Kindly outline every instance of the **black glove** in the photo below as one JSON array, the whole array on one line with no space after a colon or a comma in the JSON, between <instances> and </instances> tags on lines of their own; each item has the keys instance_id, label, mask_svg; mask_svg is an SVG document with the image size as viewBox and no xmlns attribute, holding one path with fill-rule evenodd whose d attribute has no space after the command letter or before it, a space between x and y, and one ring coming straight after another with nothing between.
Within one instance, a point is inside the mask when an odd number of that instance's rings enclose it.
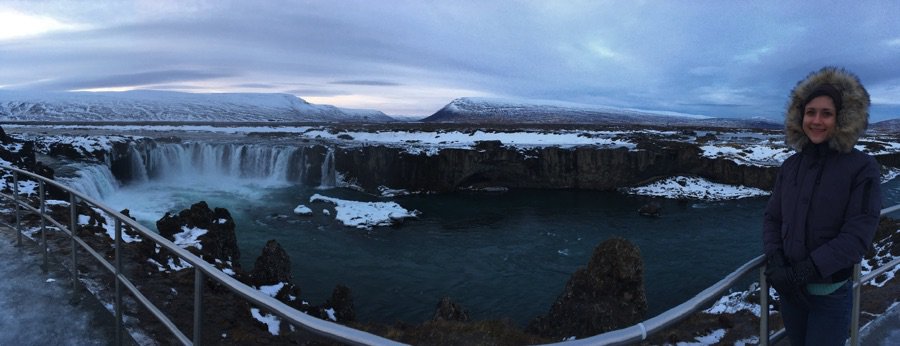
<instances>
[{"instance_id":1,"label":"black glove","mask_svg":"<svg viewBox=\"0 0 900 346\"><path fill-rule=\"evenodd\" d=\"M771 285L783 298L805 307L808 306L805 285L815 274L815 268L810 259L803 260L793 267L789 266L785 257L781 251L779 251L767 257L767 266L765 273L767 279Z\"/></svg>"},{"instance_id":2,"label":"black glove","mask_svg":"<svg viewBox=\"0 0 900 346\"><path fill-rule=\"evenodd\" d=\"M815 277L819 276L817 269L812 261L809 257L795 264L792 268L793 280L794 284L800 286L804 286Z\"/></svg>"}]
</instances>

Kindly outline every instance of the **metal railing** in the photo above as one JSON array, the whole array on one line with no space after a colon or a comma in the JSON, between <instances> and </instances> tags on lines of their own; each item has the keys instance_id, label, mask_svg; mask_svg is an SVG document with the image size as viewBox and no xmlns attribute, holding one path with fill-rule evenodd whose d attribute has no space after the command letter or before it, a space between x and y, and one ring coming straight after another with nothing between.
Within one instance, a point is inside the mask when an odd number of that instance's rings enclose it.
<instances>
[{"instance_id":1,"label":"metal railing","mask_svg":"<svg viewBox=\"0 0 900 346\"><path fill-rule=\"evenodd\" d=\"M13 178L13 195L0 193L1 197L15 202L17 239L20 246L22 241L21 219L20 212L21 208L41 216L41 242L44 249L44 271L48 265L48 248L46 236L46 221L51 223L71 238L73 285L77 285L76 251L79 246L85 250L116 277L115 301L114 305L116 317L116 344L121 346L123 333L122 306L122 287L126 288L145 307L184 345L200 344L202 325L202 281L206 276L220 283L229 290L256 305L266 309L293 324L330 339L350 344L371 345L404 345L398 342L341 325L309 316L235 279L184 249L118 212L82 194L54 181L17 168L0 166L0 170L11 171ZM194 287L194 316L193 341L184 335L172 321L141 293L135 285L122 274L122 257L119 251L122 239L122 223L126 224L146 238L191 264L195 270ZM786 334L783 328L773 333L769 332L768 293L768 287L764 272L766 259L761 255L751 260L692 298L654 317L632 326L581 339L561 342L551 345L619 345L639 343L649 336L675 324L706 307L753 270L759 270L760 306L760 345L766 345L780 341ZM115 265L110 263L75 234L77 223L76 205L79 200L102 210L115 219ZM850 344L854 346L858 345L858 334L860 291L861 285L874 279L888 270L900 265L900 257L860 277L861 267L858 263L854 268L853 303ZM70 227L64 226L47 214L44 192L47 183L68 193L70 198ZM40 206L34 207L19 198L19 174L38 180ZM900 204L881 210L881 216L899 210Z\"/></svg>"},{"instance_id":2,"label":"metal railing","mask_svg":"<svg viewBox=\"0 0 900 346\"><path fill-rule=\"evenodd\" d=\"M12 195L0 193L0 197L15 203L16 225L9 225L17 231L17 243L22 243L21 215L22 210L40 215L41 227L41 244L44 254L44 271L48 268L48 245L46 237L47 221L71 238L72 266L71 270L74 286L78 281L76 253L79 248L86 251L108 271L115 276L115 294L114 303L116 326L116 345L122 345L124 335L123 312L123 288L128 290L137 301L157 318L183 345L197 345L201 344L202 326L202 299L204 278L213 279L232 292L253 304L269 311L292 324L329 339L349 344L368 345L405 345L389 339L307 315L235 279L198 257L126 216L83 194L59 183L27 171L12 167L0 166L0 170L11 172L13 179ZM123 223L136 231L145 239L153 242L190 264L194 269L194 296L193 339L189 338L155 305L123 273L121 246ZM110 263L76 234L77 226L77 215L76 206L80 200L103 211L115 219L114 263ZM65 226L46 213L45 188L48 184L69 194L70 226ZM36 208L20 197L19 176L26 176L38 183L39 204Z\"/></svg>"}]
</instances>

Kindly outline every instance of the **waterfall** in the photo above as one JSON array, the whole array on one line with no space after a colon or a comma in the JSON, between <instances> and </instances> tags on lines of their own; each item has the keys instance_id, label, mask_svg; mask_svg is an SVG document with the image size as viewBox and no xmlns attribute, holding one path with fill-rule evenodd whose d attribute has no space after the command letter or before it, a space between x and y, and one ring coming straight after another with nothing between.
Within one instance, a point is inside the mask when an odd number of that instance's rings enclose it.
<instances>
[{"instance_id":1,"label":"waterfall","mask_svg":"<svg viewBox=\"0 0 900 346\"><path fill-rule=\"evenodd\" d=\"M142 154L136 147L132 142L129 146L130 166L130 170L132 175L131 179L136 182L143 183L148 181L147 171L146 166L144 162L144 158Z\"/></svg>"},{"instance_id":2,"label":"waterfall","mask_svg":"<svg viewBox=\"0 0 900 346\"><path fill-rule=\"evenodd\" d=\"M305 157L307 151L301 147L251 144L213 143L189 142L191 143L167 143L150 146L142 152L130 152L132 169L143 173L133 172L134 179L138 182L179 179L193 180L216 181L223 178L232 179L247 179L270 184L278 184L302 182L308 169ZM333 164L329 170L333 171Z\"/></svg>"},{"instance_id":3,"label":"waterfall","mask_svg":"<svg viewBox=\"0 0 900 346\"><path fill-rule=\"evenodd\" d=\"M336 175L334 161L334 148L329 147L322 165L321 168L321 180L319 188L330 188L336 186Z\"/></svg>"},{"instance_id":4,"label":"waterfall","mask_svg":"<svg viewBox=\"0 0 900 346\"><path fill-rule=\"evenodd\" d=\"M61 183L74 189L92 198L99 200L113 192L119 188L119 183L113 175L108 166L100 164L79 164L75 169L72 176L57 178Z\"/></svg>"}]
</instances>

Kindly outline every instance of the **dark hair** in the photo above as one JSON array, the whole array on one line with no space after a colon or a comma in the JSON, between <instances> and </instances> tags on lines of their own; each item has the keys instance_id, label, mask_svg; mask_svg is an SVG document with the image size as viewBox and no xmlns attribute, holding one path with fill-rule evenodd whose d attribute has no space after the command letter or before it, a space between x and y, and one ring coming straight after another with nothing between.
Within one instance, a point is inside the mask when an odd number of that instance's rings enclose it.
<instances>
[{"instance_id":1,"label":"dark hair","mask_svg":"<svg viewBox=\"0 0 900 346\"><path fill-rule=\"evenodd\" d=\"M841 92L834 87L833 85L829 84L822 84L815 89L806 97L804 101L801 105L801 115L804 110L807 104L817 97L822 96L827 96L831 98L834 104L836 112L839 112L842 107L842 101Z\"/></svg>"}]
</instances>

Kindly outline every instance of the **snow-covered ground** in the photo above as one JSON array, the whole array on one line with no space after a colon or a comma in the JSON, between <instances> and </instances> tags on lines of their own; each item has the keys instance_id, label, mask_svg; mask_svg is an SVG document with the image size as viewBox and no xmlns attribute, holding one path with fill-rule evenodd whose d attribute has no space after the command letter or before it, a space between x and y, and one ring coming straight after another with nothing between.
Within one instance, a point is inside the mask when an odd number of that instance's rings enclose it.
<instances>
[{"instance_id":1,"label":"snow-covered ground","mask_svg":"<svg viewBox=\"0 0 900 346\"><path fill-rule=\"evenodd\" d=\"M67 272L56 268L45 275L39 265L42 261L38 251L27 244L21 248L15 246L14 230L2 229L0 233L0 275L3 279L0 284L0 345L107 345L112 336L112 330L97 328L104 325L98 319L108 320L112 318L88 296L72 302L71 282Z\"/></svg>"}]
</instances>

